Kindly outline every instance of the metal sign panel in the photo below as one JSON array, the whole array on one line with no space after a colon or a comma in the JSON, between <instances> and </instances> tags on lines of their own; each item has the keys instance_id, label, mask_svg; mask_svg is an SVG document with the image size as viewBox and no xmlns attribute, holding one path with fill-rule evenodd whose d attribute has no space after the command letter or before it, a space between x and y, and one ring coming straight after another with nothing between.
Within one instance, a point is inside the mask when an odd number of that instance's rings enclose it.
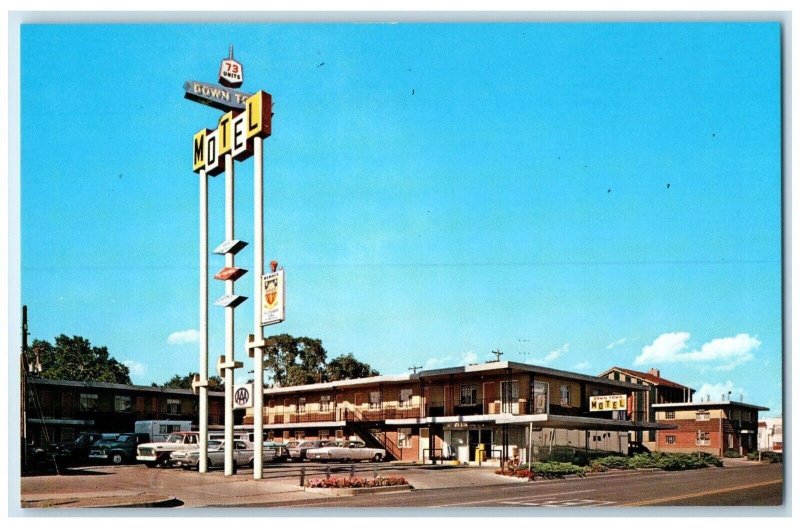
<instances>
[{"instance_id":1,"label":"metal sign panel","mask_svg":"<svg viewBox=\"0 0 800 528\"><path fill-rule=\"evenodd\" d=\"M242 92L220 85L195 81L185 81L183 87L185 91L184 98L216 108L223 111L238 110L244 110L246 107L246 101L252 94Z\"/></svg>"},{"instance_id":2,"label":"metal sign panel","mask_svg":"<svg viewBox=\"0 0 800 528\"><path fill-rule=\"evenodd\" d=\"M262 275L261 280L261 325L264 326L282 322L285 318L285 293L284 270L279 270L270 274Z\"/></svg>"},{"instance_id":3,"label":"metal sign panel","mask_svg":"<svg viewBox=\"0 0 800 528\"><path fill-rule=\"evenodd\" d=\"M222 243L213 250L213 253L223 255L227 253L236 254L247 245L247 242L239 240L227 240Z\"/></svg>"},{"instance_id":4,"label":"metal sign panel","mask_svg":"<svg viewBox=\"0 0 800 528\"><path fill-rule=\"evenodd\" d=\"M247 300L247 297L239 295L225 295L213 303L217 306L234 308L246 300Z\"/></svg>"},{"instance_id":5,"label":"metal sign panel","mask_svg":"<svg viewBox=\"0 0 800 528\"><path fill-rule=\"evenodd\" d=\"M227 59L223 59L220 67L219 76L219 80L220 84L230 87L237 88L243 84L243 68L241 64L232 58Z\"/></svg>"},{"instance_id":6,"label":"metal sign panel","mask_svg":"<svg viewBox=\"0 0 800 528\"><path fill-rule=\"evenodd\" d=\"M233 397L234 403L234 409L242 409L251 408L253 405L253 383L241 385L234 385L234 393Z\"/></svg>"},{"instance_id":7,"label":"metal sign panel","mask_svg":"<svg viewBox=\"0 0 800 528\"><path fill-rule=\"evenodd\" d=\"M627 404L627 396L623 394L619 395L613 395L591 396L589 397L590 405L590 412L601 411L613 411L626 410Z\"/></svg>"},{"instance_id":8,"label":"metal sign panel","mask_svg":"<svg viewBox=\"0 0 800 528\"><path fill-rule=\"evenodd\" d=\"M231 280L235 281L247 273L246 269L235 267L224 267L218 272L214 276L214 280Z\"/></svg>"}]
</instances>

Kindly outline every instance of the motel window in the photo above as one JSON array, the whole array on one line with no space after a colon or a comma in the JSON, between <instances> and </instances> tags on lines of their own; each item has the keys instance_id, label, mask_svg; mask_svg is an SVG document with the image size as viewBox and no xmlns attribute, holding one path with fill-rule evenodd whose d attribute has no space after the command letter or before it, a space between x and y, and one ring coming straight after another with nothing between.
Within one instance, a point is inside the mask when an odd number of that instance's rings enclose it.
<instances>
[{"instance_id":1,"label":"motel window","mask_svg":"<svg viewBox=\"0 0 800 528\"><path fill-rule=\"evenodd\" d=\"M295 430L295 440L297 440L299 441L304 439L305 435L304 431L297 430L296 432Z\"/></svg>"},{"instance_id":2,"label":"motel window","mask_svg":"<svg viewBox=\"0 0 800 528\"><path fill-rule=\"evenodd\" d=\"M370 396L369 409L380 409L381 405L381 396L380 391L375 391L370 392Z\"/></svg>"},{"instance_id":3,"label":"motel window","mask_svg":"<svg viewBox=\"0 0 800 528\"><path fill-rule=\"evenodd\" d=\"M782 425L774 425L772 428L772 435L782 435Z\"/></svg>"},{"instance_id":4,"label":"motel window","mask_svg":"<svg viewBox=\"0 0 800 528\"><path fill-rule=\"evenodd\" d=\"M283 431L282 433L282 437L284 441L288 441L290 438L290 431Z\"/></svg>"},{"instance_id":5,"label":"motel window","mask_svg":"<svg viewBox=\"0 0 800 528\"><path fill-rule=\"evenodd\" d=\"M702 431L697 431L696 445L701 446L706 446L710 445L710 437L708 432Z\"/></svg>"},{"instance_id":6,"label":"motel window","mask_svg":"<svg viewBox=\"0 0 800 528\"><path fill-rule=\"evenodd\" d=\"M398 447L403 448L412 448L412 432L411 428L398 428Z\"/></svg>"},{"instance_id":7,"label":"motel window","mask_svg":"<svg viewBox=\"0 0 800 528\"><path fill-rule=\"evenodd\" d=\"M303 414L306 410L306 398L299 398L298 401L298 412Z\"/></svg>"},{"instance_id":8,"label":"motel window","mask_svg":"<svg viewBox=\"0 0 800 528\"><path fill-rule=\"evenodd\" d=\"M461 390L460 405L474 405L478 403L478 389L477 384L465 384L461 386Z\"/></svg>"},{"instance_id":9,"label":"motel window","mask_svg":"<svg viewBox=\"0 0 800 528\"><path fill-rule=\"evenodd\" d=\"M561 406L565 406L567 407L571 405L571 400L570 385L561 385L560 390L560 394Z\"/></svg>"},{"instance_id":10,"label":"motel window","mask_svg":"<svg viewBox=\"0 0 800 528\"><path fill-rule=\"evenodd\" d=\"M675 445L676 441L676 436L674 435L666 435L666 444L669 445Z\"/></svg>"},{"instance_id":11,"label":"motel window","mask_svg":"<svg viewBox=\"0 0 800 528\"><path fill-rule=\"evenodd\" d=\"M320 397L320 411L323 412L330 411L330 403L331 399L330 395L324 395Z\"/></svg>"},{"instance_id":12,"label":"motel window","mask_svg":"<svg viewBox=\"0 0 800 528\"><path fill-rule=\"evenodd\" d=\"M114 402L116 412L131 412L132 408L132 404L131 397L125 396L116 395Z\"/></svg>"},{"instance_id":13,"label":"motel window","mask_svg":"<svg viewBox=\"0 0 800 528\"><path fill-rule=\"evenodd\" d=\"M330 430L324 429L326 430L319 430L318 433L318 439L322 440L326 440L330 438Z\"/></svg>"},{"instance_id":14,"label":"motel window","mask_svg":"<svg viewBox=\"0 0 800 528\"><path fill-rule=\"evenodd\" d=\"M665 411L665 419L675 419L675 411Z\"/></svg>"},{"instance_id":15,"label":"motel window","mask_svg":"<svg viewBox=\"0 0 800 528\"><path fill-rule=\"evenodd\" d=\"M94 411L98 409L98 394L80 394L80 403L79 403L81 411Z\"/></svg>"},{"instance_id":16,"label":"motel window","mask_svg":"<svg viewBox=\"0 0 800 528\"><path fill-rule=\"evenodd\" d=\"M519 386L517 381L513 381L509 382L501 382L502 406L502 413L510 413L514 412L514 404L518 402L519 394Z\"/></svg>"},{"instance_id":17,"label":"motel window","mask_svg":"<svg viewBox=\"0 0 800 528\"><path fill-rule=\"evenodd\" d=\"M696 416L696 421L709 421L710 419L710 412L708 411L697 411Z\"/></svg>"},{"instance_id":18,"label":"motel window","mask_svg":"<svg viewBox=\"0 0 800 528\"><path fill-rule=\"evenodd\" d=\"M181 413L181 401L178 399L167 399L167 414L171 414L176 415Z\"/></svg>"},{"instance_id":19,"label":"motel window","mask_svg":"<svg viewBox=\"0 0 800 528\"><path fill-rule=\"evenodd\" d=\"M535 381L533 389L533 414L547 414L549 411L549 384L545 382L541 382Z\"/></svg>"},{"instance_id":20,"label":"motel window","mask_svg":"<svg viewBox=\"0 0 800 528\"><path fill-rule=\"evenodd\" d=\"M412 403L412 389L400 389L400 407L411 407Z\"/></svg>"}]
</instances>

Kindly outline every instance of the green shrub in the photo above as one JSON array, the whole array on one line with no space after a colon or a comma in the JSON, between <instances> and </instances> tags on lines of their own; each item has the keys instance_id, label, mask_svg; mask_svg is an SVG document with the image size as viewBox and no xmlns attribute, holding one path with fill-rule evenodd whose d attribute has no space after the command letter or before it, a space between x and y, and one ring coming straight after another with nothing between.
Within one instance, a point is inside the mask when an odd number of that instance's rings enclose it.
<instances>
[{"instance_id":1,"label":"green shrub","mask_svg":"<svg viewBox=\"0 0 800 528\"><path fill-rule=\"evenodd\" d=\"M657 464L660 469L668 471L677 471L702 468L707 467L707 464L699 457L692 454L684 453L674 453L667 456L662 457L658 460Z\"/></svg>"},{"instance_id":2,"label":"green shrub","mask_svg":"<svg viewBox=\"0 0 800 528\"><path fill-rule=\"evenodd\" d=\"M629 467L629 463L630 459L624 456L604 456L606 457L597 458L592 462L592 466L600 466L604 467L608 469L626 469Z\"/></svg>"},{"instance_id":3,"label":"green shrub","mask_svg":"<svg viewBox=\"0 0 800 528\"><path fill-rule=\"evenodd\" d=\"M723 453L723 457L728 458L741 458L742 456L739 452L739 451L732 449L728 449Z\"/></svg>"},{"instance_id":4,"label":"green shrub","mask_svg":"<svg viewBox=\"0 0 800 528\"><path fill-rule=\"evenodd\" d=\"M718 457L714 455L704 452L698 452L693 453L693 456L698 457L707 466L723 467L723 461Z\"/></svg>"},{"instance_id":5,"label":"green shrub","mask_svg":"<svg viewBox=\"0 0 800 528\"><path fill-rule=\"evenodd\" d=\"M568 462L561 462L552 461L548 462L540 462L531 464L530 470L537 476L540 476L548 478L557 477L565 477L563 476L574 474L582 476L585 474L585 468Z\"/></svg>"},{"instance_id":6,"label":"green shrub","mask_svg":"<svg viewBox=\"0 0 800 528\"><path fill-rule=\"evenodd\" d=\"M769 451L762 451L761 454L761 461L771 463L782 463L782 453ZM747 458L750 460L759 460L759 452L756 451L748 453Z\"/></svg>"}]
</instances>

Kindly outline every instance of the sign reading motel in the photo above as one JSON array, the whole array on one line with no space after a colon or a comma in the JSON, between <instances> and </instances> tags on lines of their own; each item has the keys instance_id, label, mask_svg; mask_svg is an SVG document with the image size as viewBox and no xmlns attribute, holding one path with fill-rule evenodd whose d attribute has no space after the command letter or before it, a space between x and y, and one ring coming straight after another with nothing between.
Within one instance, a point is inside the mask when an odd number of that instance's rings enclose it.
<instances>
[{"instance_id":1,"label":"sign reading motel","mask_svg":"<svg viewBox=\"0 0 800 528\"><path fill-rule=\"evenodd\" d=\"M611 411L626 410L627 399L626 395L623 394L619 395L613 395L591 396L589 397L590 405L590 411Z\"/></svg>"},{"instance_id":2,"label":"sign reading motel","mask_svg":"<svg viewBox=\"0 0 800 528\"><path fill-rule=\"evenodd\" d=\"M203 128L193 136L193 172L199 172L203 169L208 176L215 176L223 172L225 168L224 157L229 153L236 161L242 161L253 155L253 137L265 138L271 136L271 115L272 106L271 95L263 91L259 91L245 99L243 112L229 111L221 117L217 128L213 130Z\"/></svg>"}]
</instances>

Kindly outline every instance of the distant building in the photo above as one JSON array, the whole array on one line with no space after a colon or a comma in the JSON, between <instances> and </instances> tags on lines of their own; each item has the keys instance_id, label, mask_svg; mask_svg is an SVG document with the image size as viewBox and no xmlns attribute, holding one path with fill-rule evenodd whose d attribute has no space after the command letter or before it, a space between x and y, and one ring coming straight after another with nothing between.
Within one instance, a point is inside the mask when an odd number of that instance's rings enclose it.
<instances>
[{"instance_id":1,"label":"distant building","mask_svg":"<svg viewBox=\"0 0 800 528\"><path fill-rule=\"evenodd\" d=\"M720 456L727 451L732 450L744 455L757 449L758 412L770 410L765 407L728 400L714 402L710 401L656 404L652 406L656 415L656 421L660 424L677 426L675 430L660 431L657 438L656 451L675 452L692 452L701 451Z\"/></svg>"},{"instance_id":2,"label":"distant building","mask_svg":"<svg viewBox=\"0 0 800 528\"><path fill-rule=\"evenodd\" d=\"M651 407L655 404L691 402L695 390L691 388L661 377L658 369L650 369L647 373L618 367L612 367L599 375L599 377L645 385L648 389L644 392L637 392L634 397L629 412L639 421L656 422L655 410ZM656 430L649 431L637 431L631 433L631 442L641 445L652 451L656 448Z\"/></svg>"},{"instance_id":3,"label":"distant building","mask_svg":"<svg viewBox=\"0 0 800 528\"><path fill-rule=\"evenodd\" d=\"M98 382L85 382L27 377L27 399L25 408L26 442L35 446L71 440L81 432L121 433L134 431L134 422L140 420L189 420L196 425L198 420L198 398L189 389L177 389ZM209 391L209 424L222 424L224 420L224 393ZM236 415L240 424L243 411L238 411Z\"/></svg>"},{"instance_id":4,"label":"distant building","mask_svg":"<svg viewBox=\"0 0 800 528\"><path fill-rule=\"evenodd\" d=\"M783 448L782 433L782 417L774 417L770 418L763 418L758 423L758 447L759 451L765 451L782 452Z\"/></svg>"}]
</instances>

